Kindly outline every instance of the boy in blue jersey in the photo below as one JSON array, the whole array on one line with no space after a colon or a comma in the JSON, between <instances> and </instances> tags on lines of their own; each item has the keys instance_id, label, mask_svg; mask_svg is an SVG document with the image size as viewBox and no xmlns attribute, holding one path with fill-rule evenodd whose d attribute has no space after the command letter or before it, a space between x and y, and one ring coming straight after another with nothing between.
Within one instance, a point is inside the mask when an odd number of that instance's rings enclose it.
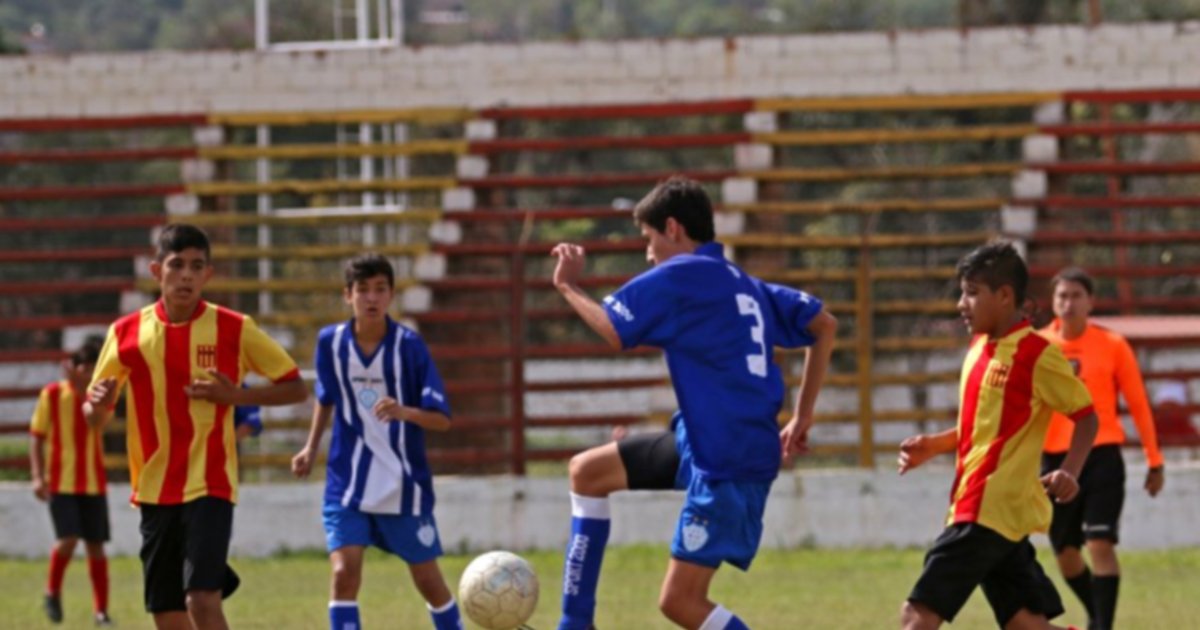
<instances>
[{"instance_id":1,"label":"boy in blue jersey","mask_svg":"<svg viewBox=\"0 0 1200 630\"><path fill-rule=\"evenodd\" d=\"M671 558L658 603L665 616L680 627L705 630L740 629L748 627L727 609L708 600L708 586L722 561L747 570L759 546L766 498L783 458L804 452L819 387L829 362L837 322L817 299L802 292L758 280L724 259L722 245L716 243L711 202L697 182L673 177L654 188L634 209L634 217L647 241L647 261L654 265L599 303L577 286L585 264L583 248L561 243L551 252L558 259L553 283L585 323L615 348L626 349L641 345L663 348L680 408L669 432L629 438L585 451L571 460L572 533L565 558L561 630L582 630L593 627L596 587L609 528L608 494L622 489L686 489L686 498L671 547ZM804 376L793 417L780 433L776 419L784 397L783 378L773 358L773 346L807 347Z\"/></svg>"},{"instance_id":2,"label":"boy in blue jersey","mask_svg":"<svg viewBox=\"0 0 1200 630\"><path fill-rule=\"evenodd\" d=\"M305 447L292 459L293 473L300 478L309 475L325 428L334 421L329 453L323 516L332 569L330 623L333 630L357 630L360 626L356 597L360 587L365 547L374 545L405 560L419 593L425 598L436 630L460 630L462 624L457 606L436 563L442 552L433 514L434 498L431 473L425 455L424 431L444 431L450 428L450 413L440 376L420 335L394 321L386 314L394 295L394 269L384 257L368 253L346 264L344 299L353 308L353 319L321 329L316 348L316 401L310 433Z\"/></svg>"}]
</instances>

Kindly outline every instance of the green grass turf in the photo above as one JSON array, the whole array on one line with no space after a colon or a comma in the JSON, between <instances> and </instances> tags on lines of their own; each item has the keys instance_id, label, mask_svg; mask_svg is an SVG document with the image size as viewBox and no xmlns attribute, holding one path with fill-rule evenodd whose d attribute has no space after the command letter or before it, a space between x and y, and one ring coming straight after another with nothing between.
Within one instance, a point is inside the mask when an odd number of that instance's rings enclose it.
<instances>
[{"instance_id":1,"label":"green grass turf","mask_svg":"<svg viewBox=\"0 0 1200 630\"><path fill-rule=\"evenodd\" d=\"M836 551L802 550L783 551L763 550L749 574L723 567L715 579L712 597L738 613L754 629L875 629L896 627L899 605L921 570L921 550ZM225 604L233 628L327 628L328 566L324 555L302 553L266 559L235 559L233 563L243 578L242 590ZM1120 554L1124 572L1117 623L1124 628L1196 628L1200 607L1200 548L1157 552L1127 552ZM657 593L667 560L666 546L610 548L604 564L597 624L601 630L633 630L671 628L656 610ZM426 629L432 625L401 561L376 552L368 554L360 603L366 628ZM50 628L39 609L46 567L43 561L1 559L0 570L0 628ZM136 558L119 558L112 560L112 613L122 629L151 628L150 618L142 612L140 567ZM541 580L541 600L531 625L538 630L553 629L557 620L561 553L527 553ZM64 600L67 619L62 628L86 628L90 625L90 596L85 563L77 557L68 571ZM956 628L994 628L989 608L978 591L952 627ZM1062 583L1044 550L1040 559L1056 581L1069 611L1061 621L1084 624L1080 605ZM470 558L462 555L443 558L442 569L454 584Z\"/></svg>"}]
</instances>

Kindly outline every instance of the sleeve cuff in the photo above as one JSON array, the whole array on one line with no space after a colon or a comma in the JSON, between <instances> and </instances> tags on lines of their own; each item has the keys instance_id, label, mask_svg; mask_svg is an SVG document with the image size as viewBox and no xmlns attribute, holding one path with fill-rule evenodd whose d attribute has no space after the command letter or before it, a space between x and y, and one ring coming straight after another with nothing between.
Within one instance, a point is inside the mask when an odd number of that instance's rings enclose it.
<instances>
[{"instance_id":1,"label":"sleeve cuff","mask_svg":"<svg viewBox=\"0 0 1200 630\"><path fill-rule=\"evenodd\" d=\"M1073 413L1068 416L1071 420L1076 422L1080 420L1090 414L1094 413L1094 409L1093 405L1089 405Z\"/></svg>"},{"instance_id":2,"label":"sleeve cuff","mask_svg":"<svg viewBox=\"0 0 1200 630\"><path fill-rule=\"evenodd\" d=\"M301 375L298 367L294 367L288 372L272 381L273 383L278 384L299 379Z\"/></svg>"}]
</instances>

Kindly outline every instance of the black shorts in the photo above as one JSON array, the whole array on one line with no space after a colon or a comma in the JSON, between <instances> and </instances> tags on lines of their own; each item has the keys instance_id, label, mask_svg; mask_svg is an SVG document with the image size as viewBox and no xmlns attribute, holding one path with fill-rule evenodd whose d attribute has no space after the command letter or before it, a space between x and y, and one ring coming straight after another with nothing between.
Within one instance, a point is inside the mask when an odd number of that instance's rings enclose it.
<instances>
[{"instance_id":1,"label":"black shorts","mask_svg":"<svg viewBox=\"0 0 1200 630\"><path fill-rule=\"evenodd\" d=\"M51 494L49 506L56 539L73 538L81 538L87 542L102 543L110 540L110 526L106 495Z\"/></svg>"},{"instance_id":2,"label":"black shorts","mask_svg":"<svg viewBox=\"0 0 1200 630\"><path fill-rule=\"evenodd\" d=\"M1053 519L1049 534L1051 545L1057 554L1066 548L1081 548L1086 540L1099 539L1117 543L1119 539L1119 522L1125 497L1126 469L1119 445L1102 445L1092 449L1078 479L1080 489L1076 498L1067 504L1053 503ZM1044 454L1042 464L1043 473L1058 469L1066 454Z\"/></svg>"},{"instance_id":3,"label":"black shorts","mask_svg":"<svg viewBox=\"0 0 1200 630\"><path fill-rule=\"evenodd\" d=\"M191 590L220 591L227 597L236 586L237 577L226 564L232 531L233 503L208 496L184 504L163 506L146 504L141 505L141 532L143 540L140 556L143 563L145 607L151 613L186 611L186 593Z\"/></svg>"},{"instance_id":4,"label":"black shorts","mask_svg":"<svg viewBox=\"0 0 1200 630\"><path fill-rule=\"evenodd\" d=\"M1037 562L1034 548L1027 538L1014 543L988 528L972 523L963 523L947 527L926 555L924 569L907 600L929 607L949 623L966 603L976 586L981 586L1000 627L1004 626L1022 609L1053 619L1064 612L1062 603L1054 586Z\"/></svg>"},{"instance_id":5,"label":"black shorts","mask_svg":"<svg viewBox=\"0 0 1200 630\"><path fill-rule=\"evenodd\" d=\"M626 472L629 490L667 490L678 489L676 481L680 463L680 457L676 444L676 434L671 431L662 431L631 436L618 441L617 448Z\"/></svg>"}]
</instances>

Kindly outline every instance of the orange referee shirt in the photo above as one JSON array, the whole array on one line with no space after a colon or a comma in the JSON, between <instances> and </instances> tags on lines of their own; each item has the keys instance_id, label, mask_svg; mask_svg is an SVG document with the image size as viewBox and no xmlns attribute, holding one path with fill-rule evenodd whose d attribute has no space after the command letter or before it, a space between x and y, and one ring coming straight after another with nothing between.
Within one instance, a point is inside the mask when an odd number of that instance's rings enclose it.
<instances>
[{"instance_id":1,"label":"orange referee shirt","mask_svg":"<svg viewBox=\"0 0 1200 630\"><path fill-rule=\"evenodd\" d=\"M1104 327L1089 323L1080 337L1069 340L1062 338L1062 322L1057 319L1038 332L1060 348L1092 395L1099 423L1095 445L1124 444L1126 438L1118 412L1117 390L1124 397L1141 439L1144 452L1150 466L1160 466L1163 462L1163 457L1158 445L1155 426L1142 378L1133 350L1122 336ZM1052 420L1045 445L1046 453L1064 453L1070 448L1071 426L1067 418L1057 415Z\"/></svg>"},{"instance_id":2,"label":"orange referee shirt","mask_svg":"<svg viewBox=\"0 0 1200 630\"><path fill-rule=\"evenodd\" d=\"M83 414L82 405L84 398L75 392L69 381L65 380L49 384L41 390L31 423L30 433L43 438L48 442L48 460L47 468L49 491L54 494L103 495L106 491L106 479L103 463L101 432L87 424Z\"/></svg>"},{"instance_id":3,"label":"orange referee shirt","mask_svg":"<svg viewBox=\"0 0 1200 630\"><path fill-rule=\"evenodd\" d=\"M178 504L209 496L236 502L238 474L233 414L230 406L189 399L184 390L195 378L211 379L206 370L213 367L238 384L251 371L277 382L299 378L297 366L288 354L246 315L201 301L189 322L169 323L162 301L119 319L110 328L95 369L94 380L116 377L119 387L129 384L127 403L127 445L134 502L165 505Z\"/></svg>"},{"instance_id":4,"label":"orange referee shirt","mask_svg":"<svg viewBox=\"0 0 1200 630\"><path fill-rule=\"evenodd\" d=\"M974 522L989 528L1014 542L1038 531L1047 531L1053 510L1039 479L1041 451L1053 409L1078 420L1092 411L1090 395L1059 350L1033 331L1028 322L1021 322L998 340L981 334L973 343L963 364L960 385L960 411L957 428L958 443L955 476L946 525Z\"/></svg>"}]
</instances>

